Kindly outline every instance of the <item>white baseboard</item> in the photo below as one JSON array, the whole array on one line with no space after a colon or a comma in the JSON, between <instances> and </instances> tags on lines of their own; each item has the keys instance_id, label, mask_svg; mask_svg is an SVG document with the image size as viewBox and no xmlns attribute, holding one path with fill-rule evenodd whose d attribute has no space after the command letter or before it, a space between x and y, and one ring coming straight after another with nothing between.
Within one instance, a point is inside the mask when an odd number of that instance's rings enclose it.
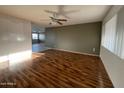
<instances>
[{"instance_id":1,"label":"white baseboard","mask_svg":"<svg viewBox=\"0 0 124 93\"><path fill-rule=\"evenodd\" d=\"M52 49L63 51L69 52L73 53L86 55L95 56L99 57L99 55L93 54L85 53L74 51L67 50L63 49L53 48L49 48Z\"/></svg>"}]
</instances>

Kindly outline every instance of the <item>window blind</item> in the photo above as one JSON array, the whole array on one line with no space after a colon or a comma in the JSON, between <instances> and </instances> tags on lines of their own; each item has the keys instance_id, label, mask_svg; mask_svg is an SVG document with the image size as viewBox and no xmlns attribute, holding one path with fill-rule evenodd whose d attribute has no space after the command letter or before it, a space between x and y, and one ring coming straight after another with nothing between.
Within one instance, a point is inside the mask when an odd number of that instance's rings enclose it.
<instances>
[{"instance_id":1,"label":"window blind","mask_svg":"<svg viewBox=\"0 0 124 93\"><path fill-rule=\"evenodd\" d=\"M110 51L121 58L124 59L124 28L123 23L124 25L124 20L120 20L117 14L116 15L112 17L109 21L104 24L103 27L102 32L103 30L102 35L102 46L103 46Z\"/></svg>"},{"instance_id":2,"label":"window blind","mask_svg":"<svg viewBox=\"0 0 124 93\"><path fill-rule=\"evenodd\" d=\"M117 19L117 15L116 15L110 19L106 24L105 22L104 31L105 29L104 36L103 46L110 50L112 52L114 52L115 45L116 35L116 27Z\"/></svg>"}]
</instances>

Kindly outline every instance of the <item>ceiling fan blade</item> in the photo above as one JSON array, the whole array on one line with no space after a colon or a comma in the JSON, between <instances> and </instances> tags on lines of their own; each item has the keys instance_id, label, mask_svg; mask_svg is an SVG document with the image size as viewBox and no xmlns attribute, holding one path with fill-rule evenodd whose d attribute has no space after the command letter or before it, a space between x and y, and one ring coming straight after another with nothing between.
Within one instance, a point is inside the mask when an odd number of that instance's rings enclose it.
<instances>
[{"instance_id":1,"label":"ceiling fan blade","mask_svg":"<svg viewBox=\"0 0 124 93\"><path fill-rule=\"evenodd\" d=\"M57 21L58 24L63 25L61 22Z\"/></svg>"},{"instance_id":2,"label":"ceiling fan blade","mask_svg":"<svg viewBox=\"0 0 124 93\"><path fill-rule=\"evenodd\" d=\"M56 18L49 16L49 18L54 19Z\"/></svg>"},{"instance_id":3,"label":"ceiling fan blade","mask_svg":"<svg viewBox=\"0 0 124 93\"><path fill-rule=\"evenodd\" d=\"M65 19L60 19L53 17L49 16L49 18L54 19L60 21L68 21Z\"/></svg>"},{"instance_id":4,"label":"ceiling fan blade","mask_svg":"<svg viewBox=\"0 0 124 93\"><path fill-rule=\"evenodd\" d=\"M49 18L59 21L68 21L65 19L59 19L52 17Z\"/></svg>"},{"instance_id":5,"label":"ceiling fan blade","mask_svg":"<svg viewBox=\"0 0 124 93\"><path fill-rule=\"evenodd\" d=\"M55 13L53 11L45 10L44 9L45 12L50 13Z\"/></svg>"},{"instance_id":6,"label":"ceiling fan blade","mask_svg":"<svg viewBox=\"0 0 124 93\"><path fill-rule=\"evenodd\" d=\"M55 14L59 14L57 12L48 10L44 10L45 12Z\"/></svg>"},{"instance_id":7,"label":"ceiling fan blade","mask_svg":"<svg viewBox=\"0 0 124 93\"><path fill-rule=\"evenodd\" d=\"M65 19L56 19L59 21L68 21Z\"/></svg>"}]
</instances>

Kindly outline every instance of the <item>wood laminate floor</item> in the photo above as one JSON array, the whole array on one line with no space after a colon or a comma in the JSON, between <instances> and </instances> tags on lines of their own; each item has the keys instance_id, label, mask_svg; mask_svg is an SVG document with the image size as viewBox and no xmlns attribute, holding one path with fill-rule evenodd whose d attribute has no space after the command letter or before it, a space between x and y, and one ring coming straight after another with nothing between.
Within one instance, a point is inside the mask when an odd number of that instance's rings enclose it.
<instances>
[{"instance_id":1,"label":"wood laminate floor","mask_svg":"<svg viewBox=\"0 0 124 93\"><path fill-rule=\"evenodd\" d=\"M69 52L62 51L50 49L40 53L34 53L31 60L25 61L12 66L8 63L8 67L5 68L0 70L0 87L16 87L23 88L21 87L30 88L35 88L33 87L41 88L45 87L46 88L86 88L113 87L113 86L107 74L101 61L99 57L73 53Z\"/></svg>"}]
</instances>

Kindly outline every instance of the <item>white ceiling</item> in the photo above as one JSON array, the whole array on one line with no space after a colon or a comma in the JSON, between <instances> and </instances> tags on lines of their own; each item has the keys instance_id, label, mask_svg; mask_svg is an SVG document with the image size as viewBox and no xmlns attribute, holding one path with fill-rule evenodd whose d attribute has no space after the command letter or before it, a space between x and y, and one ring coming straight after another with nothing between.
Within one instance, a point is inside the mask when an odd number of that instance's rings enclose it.
<instances>
[{"instance_id":1,"label":"white ceiling","mask_svg":"<svg viewBox=\"0 0 124 93\"><path fill-rule=\"evenodd\" d=\"M25 19L42 26L45 27L50 27L49 23L50 21L49 16L53 16L49 13L44 12L44 10L47 10L59 12L58 11L59 6L55 5L24 5L26 6L22 5L15 5L17 6L11 5L1 5L0 8L0 13L1 13L13 16L20 18ZM112 6L106 5L67 5L63 6L63 11L75 11L73 12L65 15L69 17L68 21L65 23L64 24L64 25L68 25L84 23L93 22L102 21L105 15L110 8ZM58 24L54 24L51 26L59 26ZM64 18L64 16L59 16L59 18Z\"/></svg>"}]
</instances>

